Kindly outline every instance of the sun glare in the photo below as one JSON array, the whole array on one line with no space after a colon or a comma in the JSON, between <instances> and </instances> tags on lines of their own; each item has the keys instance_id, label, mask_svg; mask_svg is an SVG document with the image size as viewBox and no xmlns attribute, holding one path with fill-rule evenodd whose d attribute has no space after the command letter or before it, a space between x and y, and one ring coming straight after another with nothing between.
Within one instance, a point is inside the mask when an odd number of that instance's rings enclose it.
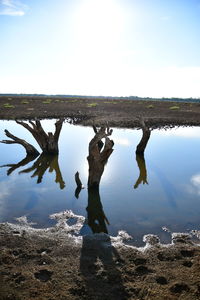
<instances>
[{"instance_id":1,"label":"sun glare","mask_svg":"<svg viewBox=\"0 0 200 300\"><path fill-rule=\"evenodd\" d=\"M92 91L89 93L98 95L111 93L111 77L114 82L113 74L117 74L116 66L119 65L118 52L120 51L121 37L124 27L125 17L124 10L121 6L118 0L83 0L74 13L72 22L73 40L73 44L74 46L70 61L69 59L66 67L69 71L74 65L78 66L78 75L76 69L76 83L79 87L81 93L88 94L87 90ZM80 87L84 84L84 88Z\"/></svg>"},{"instance_id":2,"label":"sun glare","mask_svg":"<svg viewBox=\"0 0 200 300\"><path fill-rule=\"evenodd\" d=\"M81 44L83 43L83 47L90 45L101 47L108 45L110 46L118 39L123 26L123 15L122 10L116 0L84 0L78 9L75 18L75 29L78 39Z\"/></svg>"}]
</instances>

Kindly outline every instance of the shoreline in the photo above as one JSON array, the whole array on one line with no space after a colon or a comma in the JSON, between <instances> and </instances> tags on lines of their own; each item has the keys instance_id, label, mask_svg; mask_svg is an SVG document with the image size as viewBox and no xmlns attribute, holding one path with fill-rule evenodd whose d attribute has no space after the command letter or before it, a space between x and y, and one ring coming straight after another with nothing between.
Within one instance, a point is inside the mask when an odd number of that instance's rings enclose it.
<instances>
[{"instance_id":1,"label":"shoreline","mask_svg":"<svg viewBox=\"0 0 200 300\"><path fill-rule=\"evenodd\" d=\"M117 100L113 99L77 98L78 99L70 98L47 98L35 96L23 97L4 97L0 96L0 120L11 120L20 119L24 120L48 118L71 118L77 124L88 126L95 124L98 126L106 126L124 128L134 128L139 126L139 120L142 116L148 126L154 128L169 126L200 126L200 103L178 102L164 102L156 100Z\"/></svg>"},{"instance_id":2,"label":"shoreline","mask_svg":"<svg viewBox=\"0 0 200 300\"><path fill-rule=\"evenodd\" d=\"M124 244L130 237L127 233L122 231L115 237L104 234L96 234L80 237L78 233L85 220L82 216L77 216L68 210L51 216L58 221L55 226L47 229L33 229L24 217L18 219L19 224L0 223L0 230L1 252L0 256L1 266L2 284L0 290L3 299L29 300L36 299L100 299L153 299L159 300L178 299L199 299L200 293L200 282L199 267L200 245L192 243L188 234L174 233L170 244L161 244L158 237L154 235L146 235L144 239L146 246L138 248ZM77 221L73 226L67 225L67 220L73 216Z\"/></svg>"}]
</instances>

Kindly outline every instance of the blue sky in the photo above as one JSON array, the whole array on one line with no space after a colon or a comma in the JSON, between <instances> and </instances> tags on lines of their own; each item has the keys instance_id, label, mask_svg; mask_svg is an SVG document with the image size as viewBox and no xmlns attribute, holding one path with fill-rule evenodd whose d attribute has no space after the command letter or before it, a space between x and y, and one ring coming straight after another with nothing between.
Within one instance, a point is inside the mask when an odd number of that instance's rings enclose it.
<instances>
[{"instance_id":1,"label":"blue sky","mask_svg":"<svg viewBox=\"0 0 200 300\"><path fill-rule=\"evenodd\" d=\"M0 0L0 93L35 93L58 94L105 95L127 96L131 95L155 97L200 97L200 0L113 0L18 0Z\"/></svg>"}]
</instances>

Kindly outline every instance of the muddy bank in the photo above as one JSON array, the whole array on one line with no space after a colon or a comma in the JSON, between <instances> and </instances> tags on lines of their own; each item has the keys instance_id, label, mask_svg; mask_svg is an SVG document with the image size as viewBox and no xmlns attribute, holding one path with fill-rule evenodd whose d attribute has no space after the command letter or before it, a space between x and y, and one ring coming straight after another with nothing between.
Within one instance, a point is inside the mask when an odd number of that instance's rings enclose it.
<instances>
[{"instance_id":1,"label":"muddy bank","mask_svg":"<svg viewBox=\"0 0 200 300\"><path fill-rule=\"evenodd\" d=\"M30 96L22 97L18 96L14 97L6 97L0 96L0 119L23 119L46 118L53 118L68 117L76 119L76 122L85 125L91 125L94 123L98 125L105 125L105 123L113 127L133 127L138 126L138 118L143 117L150 127L158 127L168 125L200 125L200 103L173 102L155 101L131 100L108 99L72 98L59 97L55 98L47 98L36 96Z\"/></svg>"},{"instance_id":2,"label":"muddy bank","mask_svg":"<svg viewBox=\"0 0 200 300\"><path fill-rule=\"evenodd\" d=\"M34 229L27 221L25 217L20 219L18 224L0 224L0 243L1 247L0 260L1 284L0 291L1 299L23 300L42 299L89 299L161 299L186 299L191 300L200 298L200 249L198 245L193 243L188 234L172 234L172 244L164 245L160 244L158 237L149 235L144 238L146 246L142 248L125 245L130 237L124 232L119 232L118 237L112 237L106 234L95 234L82 237L77 235L85 221L82 216L75 216L77 220L76 224L69 226L66 221L72 213L68 211L51 216L58 221L54 227L46 229Z\"/></svg>"}]
</instances>

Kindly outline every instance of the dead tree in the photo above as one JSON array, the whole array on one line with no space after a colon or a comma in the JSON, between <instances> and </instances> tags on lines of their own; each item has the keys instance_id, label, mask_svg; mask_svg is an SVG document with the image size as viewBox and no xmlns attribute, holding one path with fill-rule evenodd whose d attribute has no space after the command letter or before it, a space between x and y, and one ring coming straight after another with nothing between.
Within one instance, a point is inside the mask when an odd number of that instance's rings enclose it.
<instances>
[{"instance_id":1,"label":"dead tree","mask_svg":"<svg viewBox=\"0 0 200 300\"><path fill-rule=\"evenodd\" d=\"M136 154L144 154L145 149L147 145L148 141L150 137L151 132L149 128L146 125L143 118L141 118L140 121L141 126L143 134L141 139L138 145L137 146L136 150Z\"/></svg>"},{"instance_id":2,"label":"dead tree","mask_svg":"<svg viewBox=\"0 0 200 300\"><path fill-rule=\"evenodd\" d=\"M0 141L1 143L10 144L19 144L23 146L25 148L27 155L33 156L37 157L39 154L39 153L36 149L35 147L28 143L24 140L17 137L12 134L7 130L4 131L6 136L10 138L12 140L4 140Z\"/></svg>"},{"instance_id":3,"label":"dead tree","mask_svg":"<svg viewBox=\"0 0 200 300\"><path fill-rule=\"evenodd\" d=\"M144 155L140 154L136 154L136 159L140 173L138 178L134 186L134 189L136 189L141 183L146 184L148 184L147 179L147 173L145 161Z\"/></svg>"},{"instance_id":4,"label":"dead tree","mask_svg":"<svg viewBox=\"0 0 200 300\"><path fill-rule=\"evenodd\" d=\"M58 161L58 155L51 155L43 153L39 156L39 157L30 168L28 168L19 172L19 174L24 173L29 173L33 171L34 172L32 176L31 175L32 178L38 176L37 183L41 183L44 175L48 168L50 173L54 171L55 171L56 175L55 182L60 184L60 189L64 189L65 185L65 183L62 177L62 173L61 173Z\"/></svg>"},{"instance_id":5,"label":"dead tree","mask_svg":"<svg viewBox=\"0 0 200 300\"><path fill-rule=\"evenodd\" d=\"M101 177L103 173L105 165L106 164L108 159L113 151L114 142L107 137L112 134L112 130L108 128L104 127L101 127L98 131L95 126L96 133L92 140L90 141L89 146L89 155L87 158L89 166L88 187L98 187L100 183ZM102 146L102 143L100 143L104 137L105 138L105 142Z\"/></svg>"},{"instance_id":6,"label":"dead tree","mask_svg":"<svg viewBox=\"0 0 200 300\"><path fill-rule=\"evenodd\" d=\"M58 146L58 142L60 133L62 128L63 120L61 119L55 123L55 130L54 134L51 132L46 133L42 127L41 122L38 120L34 121L36 122L30 121L29 120L29 124L22 121L15 121L18 122L16 123L21 125L29 131L33 136L39 145L43 152L43 153L52 154L58 154L59 151Z\"/></svg>"}]
</instances>

